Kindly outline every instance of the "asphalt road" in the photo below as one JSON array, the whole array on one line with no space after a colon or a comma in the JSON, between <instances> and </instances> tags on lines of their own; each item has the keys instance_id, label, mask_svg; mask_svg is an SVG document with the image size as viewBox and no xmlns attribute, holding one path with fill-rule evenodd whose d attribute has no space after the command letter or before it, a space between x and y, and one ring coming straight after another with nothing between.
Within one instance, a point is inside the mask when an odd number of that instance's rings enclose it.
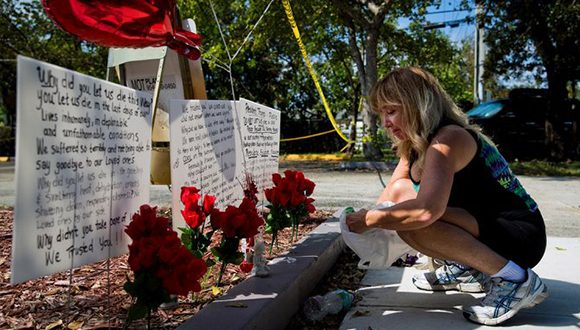
<instances>
[{"instance_id":1,"label":"asphalt road","mask_svg":"<svg viewBox=\"0 0 580 330\"><path fill-rule=\"evenodd\" d=\"M290 167L305 171L306 176L317 184L313 196L316 200L315 205L318 209L333 210L344 206L363 207L372 207L383 188L376 172L368 171L335 171L336 166L306 166L302 169L299 162L292 164L282 164L281 168ZM549 236L564 237L580 237L580 178L562 177L535 177L519 176L520 180L528 192L538 203L545 219ZM14 205L14 163L0 163L0 205ZM169 190L166 186L151 186L151 202L158 205L170 205L171 196ZM389 174L385 172L382 179L388 182Z\"/></svg>"}]
</instances>

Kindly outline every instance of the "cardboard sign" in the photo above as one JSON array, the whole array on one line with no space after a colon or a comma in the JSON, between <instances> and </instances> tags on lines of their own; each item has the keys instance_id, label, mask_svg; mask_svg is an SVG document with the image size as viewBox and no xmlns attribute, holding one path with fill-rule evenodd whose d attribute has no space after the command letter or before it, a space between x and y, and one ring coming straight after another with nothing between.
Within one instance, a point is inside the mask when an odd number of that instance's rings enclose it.
<instances>
[{"instance_id":1,"label":"cardboard sign","mask_svg":"<svg viewBox=\"0 0 580 330\"><path fill-rule=\"evenodd\" d=\"M123 231L133 213L143 204L149 201L151 117L151 95L25 57L18 57L16 169L16 197L14 218L11 283L16 283L126 253L129 240Z\"/></svg>"},{"instance_id":2,"label":"cardboard sign","mask_svg":"<svg viewBox=\"0 0 580 330\"><path fill-rule=\"evenodd\" d=\"M185 223L180 212L183 208L180 198L181 186L194 186L201 190L202 194L210 194L216 196L216 207L223 208L228 205L238 205L243 197L243 184L247 173L251 174L258 186L260 193L266 187L271 186L271 174L278 171L280 115L279 111L245 100L238 101L198 100L172 100L170 105L172 183L173 205L173 228L185 227Z\"/></svg>"}]
</instances>

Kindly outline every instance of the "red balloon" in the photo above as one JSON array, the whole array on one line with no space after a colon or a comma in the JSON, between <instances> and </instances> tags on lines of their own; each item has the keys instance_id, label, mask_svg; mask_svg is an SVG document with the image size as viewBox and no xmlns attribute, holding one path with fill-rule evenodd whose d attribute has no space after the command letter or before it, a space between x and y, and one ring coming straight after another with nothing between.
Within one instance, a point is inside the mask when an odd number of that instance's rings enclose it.
<instances>
[{"instance_id":1,"label":"red balloon","mask_svg":"<svg viewBox=\"0 0 580 330\"><path fill-rule=\"evenodd\" d=\"M141 48L151 46L168 46L184 56L194 60L200 58L200 52L197 47L201 42L202 36L179 28L174 28L175 0L41 0L46 12L53 22L65 31L81 39L86 40L105 47L118 47Z\"/></svg>"}]
</instances>

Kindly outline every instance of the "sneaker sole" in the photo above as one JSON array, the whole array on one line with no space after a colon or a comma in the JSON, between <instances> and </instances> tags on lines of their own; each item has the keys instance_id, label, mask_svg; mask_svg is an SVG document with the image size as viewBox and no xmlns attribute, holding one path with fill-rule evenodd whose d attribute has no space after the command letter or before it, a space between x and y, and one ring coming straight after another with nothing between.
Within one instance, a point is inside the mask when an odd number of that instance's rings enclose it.
<instances>
[{"instance_id":1,"label":"sneaker sole","mask_svg":"<svg viewBox=\"0 0 580 330\"><path fill-rule=\"evenodd\" d=\"M477 319L475 314L472 314L468 312L463 311L463 316L468 320L478 324L489 325L497 325L506 321L515 315L519 310L533 307L539 304L545 300L549 295L546 285L542 283L543 289L535 296L531 300L528 304L512 309L501 316L497 318L483 319Z\"/></svg>"},{"instance_id":2,"label":"sneaker sole","mask_svg":"<svg viewBox=\"0 0 580 330\"><path fill-rule=\"evenodd\" d=\"M545 284L541 284L543 285L542 291L526 306L522 308L530 308L535 306L543 302L549 295L547 287Z\"/></svg>"},{"instance_id":3,"label":"sneaker sole","mask_svg":"<svg viewBox=\"0 0 580 330\"><path fill-rule=\"evenodd\" d=\"M480 284L475 284L461 283L453 284L429 285L431 284L426 285L419 281L413 281L413 284L419 289L426 291L457 291L469 293L480 293L485 291Z\"/></svg>"}]
</instances>

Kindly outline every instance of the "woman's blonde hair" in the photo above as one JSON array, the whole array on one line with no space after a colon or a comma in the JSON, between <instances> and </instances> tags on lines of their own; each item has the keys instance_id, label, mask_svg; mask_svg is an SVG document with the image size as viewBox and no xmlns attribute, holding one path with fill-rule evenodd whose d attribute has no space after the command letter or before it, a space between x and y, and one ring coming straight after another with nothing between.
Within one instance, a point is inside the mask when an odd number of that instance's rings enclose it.
<instances>
[{"instance_id":1,"label":"woman's blonde hair","mask_svg":"<svg viewBox=\"0 0 580 330\"><path fill-rule=\"evenodd\" d=\"M430 143L430 139L443 122L458 125L465 128L476 128L469 125L466 115L458 108L433 75L422 69L415 67L408 67L394 70L377 82L371 91L370 102L372 110L380 114L386 106L398 106L402 108L402 125L407 139L399 140L389 132L389 135L395 144L398 156L415 162L421 170L424 164L426 151Z\"/></svg>"}]
</instances>

